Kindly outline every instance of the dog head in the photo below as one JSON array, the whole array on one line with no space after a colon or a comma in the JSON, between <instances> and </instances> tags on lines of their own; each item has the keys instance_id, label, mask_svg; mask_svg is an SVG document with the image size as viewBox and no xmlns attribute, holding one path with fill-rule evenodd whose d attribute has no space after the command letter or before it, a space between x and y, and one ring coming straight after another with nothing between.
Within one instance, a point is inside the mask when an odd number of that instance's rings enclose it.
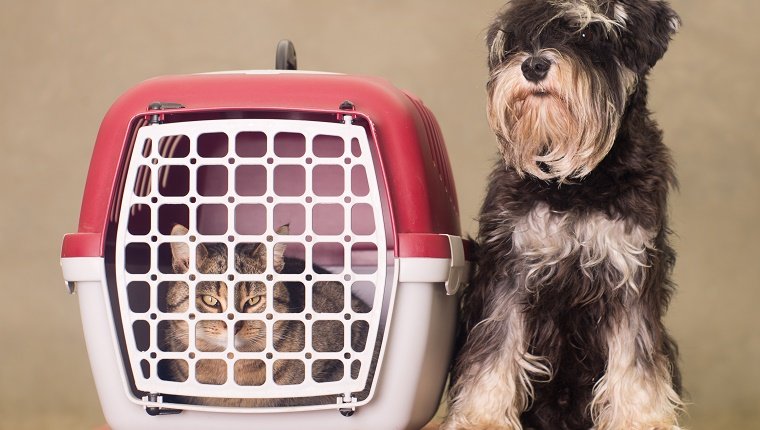
<instances>
[{"instance_id":1,"label":"dog head","mask_svg":"<svg viewBox=\"0 0 760 430\"><path fill-rule=\"evenodd\" d=\"M680 25L679 17L664 0L511 0L488 30L487 44L489 49L488 120L500 142L500 150L506 163L523 176L527 174L541 179L565 182L569 179L584 177L598 165L612 147L629 97L654 65L664 54L670 39Z\"/></svg>"}]
</instances>

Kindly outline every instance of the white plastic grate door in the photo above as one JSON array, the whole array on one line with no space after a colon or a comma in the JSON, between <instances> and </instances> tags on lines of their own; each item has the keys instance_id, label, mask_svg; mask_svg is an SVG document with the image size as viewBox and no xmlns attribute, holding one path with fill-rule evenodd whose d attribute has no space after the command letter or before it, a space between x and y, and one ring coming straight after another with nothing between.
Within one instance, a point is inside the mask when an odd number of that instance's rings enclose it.
<instances>
[{"instance_id":1,"label":"white plastic grate door","mask_svg":"<svg viewBox=\"0 0 760 430\"><path fill-rule=\"evenodd\" d=\"M366 389L380 324L389 258L380 193L366 130L352 124L288 120L241 119L200 121L150 125L140 128L129 163L117 231L115 265L116 285L126 347L136 388L143 392L203 398L283 399L356 393Z\"/></svg>"}]
</instances>

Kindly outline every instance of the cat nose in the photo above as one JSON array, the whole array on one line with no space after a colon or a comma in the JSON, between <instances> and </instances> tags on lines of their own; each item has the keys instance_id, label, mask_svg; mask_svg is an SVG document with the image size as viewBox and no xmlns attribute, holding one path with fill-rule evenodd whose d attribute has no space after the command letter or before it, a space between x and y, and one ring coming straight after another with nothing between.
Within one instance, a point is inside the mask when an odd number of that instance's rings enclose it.
<instances>
[{"instance_id":1,"label":"cat nose","mask_svg":"<svg viewBox=\"0 0 760 430\"><path fill-rule=\"evenodd\" d=\"M243 325L242 322L237 322L234 327L234 333L236 334L241 330Z\"/></svg>"},{"instance_id":2,"label":"cat nose","mask_svg":"<svg viewBox=\"0 0 760 430\"><path fill-rule=\"evenodd\" d=\"M524 61L521 66L522 72L526 80L537 83L545 79L551 66L550 60L541 56L531 56Z\"/></svg>"}]
</instances>

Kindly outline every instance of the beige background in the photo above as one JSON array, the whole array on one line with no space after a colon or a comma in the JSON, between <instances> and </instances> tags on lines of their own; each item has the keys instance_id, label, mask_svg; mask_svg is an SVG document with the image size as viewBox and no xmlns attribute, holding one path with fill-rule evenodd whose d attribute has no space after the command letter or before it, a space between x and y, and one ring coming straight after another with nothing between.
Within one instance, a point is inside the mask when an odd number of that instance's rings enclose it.
<instances>
[{"instance_id":1,"label":"beige background","mask_svg":"<svg viewBox=\"0 0 760 430\"><path fill-rule=\"evenodd\" d=\"M495 144L484 119L484 29L502 0L452 1L163 1L0 1L0 269L0 429L89 429L103 422L83 344L76 298L65 294L57 260L62 234L76 230L79 206L91 150L102 115L118 95L137 82L155 75L252 68L271 68L276 40L287 36L296 42L301 68L383 76L421 97L435 112L447 140L459 192L465 230L473 232L487 172L495 155ZM759 3L755 0L673 0L685 23L665 59L656 67L651 80L651 104L676 159L682 189L671 198L672 221L679 258L675 276L680 288L666 322L681 345L683 369L690 402L688 424L691 429L760 429L760 218L760 107L758 85Z\"/></svg>"}]
</instances>

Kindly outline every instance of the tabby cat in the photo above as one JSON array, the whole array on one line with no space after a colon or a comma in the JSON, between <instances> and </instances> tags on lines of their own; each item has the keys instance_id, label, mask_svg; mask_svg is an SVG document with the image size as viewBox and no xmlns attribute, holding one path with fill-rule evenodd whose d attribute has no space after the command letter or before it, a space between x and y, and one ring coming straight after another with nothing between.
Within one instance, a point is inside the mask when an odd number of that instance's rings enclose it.
<instances>
[{"instance_id":1,"label":"tabby cat","mask_svg":"<svg viewBox=\"0 0 760 430\"><path fill-rule=\"evenodd\" d=\"M238 312L259 314L261 318L236 321L233 351L260 352L266 348L266 328L264 322L267 301L265 284L261 282L237 282L234 287L234 303L229 305L226 282L201 281L196 284L194 299L197 311L203 313L225 313L232 304ZM274 323L272 344L277 352L298 352L304 350L305 326L301 321L281 320ZM227 349L227 324L220 316L220 320L201 320L196 323L195 344L199 351L223 351ZM315 282L312 288L312 307L316 313L342 313L344 306L344 286L337 282ZM344 350L343 322L336 321L315 321L312 326L312 348L318 352L335 352ZM267 407L298 405L304 401L296 399L237 399L198 397L169 397L170 401L216 406ZM258 274L266 272L267 263L266 246L262 244L241 244L236 247L234 255L236 272L242 274ZM304 308L304 287L301 283L276 282L273 287L273 308L277 313L302 312ZM227 250L223 244L197 244L196 249L197 272L204 274L222 274L227 272ZM170 320L159 323L159 347L165 351L185 351L188 347L188 322ZM263 360L239 359L233 366L234 382L243 386L261 386L266 380L266 366ZM273 360L273 379L278 386L303 383L305 376L304 362L300 360ZM224 361L206 359L195 362L195 378L202 384L225 384L227 377L227 365ZM167 312L187 312L191 295L187 283L178 281L170 284L166 291L165 306ZM339 381L343 375L343 363L336 360L313 360L312 377L317 382ZM285 244L279 243L274 246L273 267L277 273L303 273L305 261L284 257ZM185 381L188 377L187 361L182 360L167 360L167 364L159 367L159 378L172 381ZM172 270L179 275L189 271L189 247L183 243L171 243ZM366 345L368 325L362 322L351 325L351 345L355 351L362 351ZM352 297L351 306L356 312L369 312L369 307L358 298ZM181 225L174 225L171 235L185 236L189 231ZM336 395L319 397L317 403L334 403ZM276 231L280 235L288 235L288 226L282 226ZM359 369L352 366L351 372L354 377ZM319 268L318 273L329 273Z\"/></svg>"}]
</instances>

